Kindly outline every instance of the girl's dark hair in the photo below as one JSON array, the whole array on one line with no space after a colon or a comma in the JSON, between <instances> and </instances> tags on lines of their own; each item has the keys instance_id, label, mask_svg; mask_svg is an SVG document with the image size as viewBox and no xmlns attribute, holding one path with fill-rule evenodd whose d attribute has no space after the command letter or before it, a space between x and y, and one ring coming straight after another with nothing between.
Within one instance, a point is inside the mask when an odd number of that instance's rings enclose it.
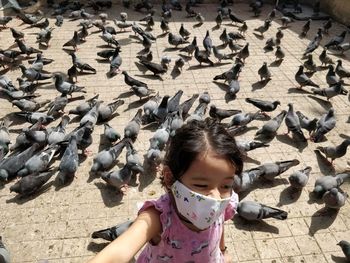
<instances>
[{"instance_id":1,"label":"girl's dark hair","mask_svg":"<svg viewBox=\"0 0 350 263\"><path fill-rule=\"evenodd\" d=\"M237 146L234 137L230 135L222 124L210 118L207 118L202 121L194 120L184 125L176 131L176 135L171 139L164 160L164 164L167 165L172 173L174 181L180 179L183 174L187 171L194 160L199 154L204 152L209 149L210 149L219 155L225 157L235 165L237 175L241 174L243 167L242 153Z\"/></svg>"}]
</instances>

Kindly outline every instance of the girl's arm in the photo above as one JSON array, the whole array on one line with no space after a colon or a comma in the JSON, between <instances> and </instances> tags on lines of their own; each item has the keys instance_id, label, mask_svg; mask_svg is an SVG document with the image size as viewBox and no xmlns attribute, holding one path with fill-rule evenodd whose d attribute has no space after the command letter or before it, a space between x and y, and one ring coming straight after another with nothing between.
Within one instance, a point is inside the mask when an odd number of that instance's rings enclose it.
<instances>
[{"instance_id":1,"label":"girl's arm","mask_svg":"<svg viewBox=\"0 0 350 263\"><path fill-rule=\"evenodd\" d=\"M112 242L100 252L92 259L88 263L125 263L129 262L140 249L149 241L154 237L161 232L161 225L158 211L154 207L150 207L139 215L129 229L125 231L122 235Z\"/></svg>"}]
</instances>

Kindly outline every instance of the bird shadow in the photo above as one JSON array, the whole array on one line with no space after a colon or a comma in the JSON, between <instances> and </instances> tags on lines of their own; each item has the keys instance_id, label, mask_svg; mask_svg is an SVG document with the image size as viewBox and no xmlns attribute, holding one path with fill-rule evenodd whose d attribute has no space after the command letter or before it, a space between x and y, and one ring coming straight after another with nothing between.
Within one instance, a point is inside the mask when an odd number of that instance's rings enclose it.
<instances>
[{"instance_id":1,"label":"bird shadow","mask_svg":"<svg viewBox=\"0 0 350 263\"><path fill-rule=\"evenodd\" d=\"M176 67L174 67L171 72L170 74L172 77L172 79L176 79L179 75L180 77L181 71Z\"/></svg>"},{"instance_id":2,"label":"bird shadow","mask_svg":"<svg viewBox=\"0 0 350 263\"><path fill-rule=\"evenodd\" d=\"M212 31L215 31L220 29L220 26L218 25L214 25L216 26L212 27Z\"/></svg>"},{"instance_id":3,"label":"bird shadow","mask_svg":"<svg viewBox=\"0 0 350 263\"><path fill-rule=\"evenodd\" d=\"M276 227L267 223L264 221L249 221L244 219L244 218L237 216L232 219L233 223L237 229L241 230L250 231L261 232L278 234L279 233L279 229Z\"/></svg>"},{"instance_id":4,"label":"bird shadow","mask_svg":"<svg viewBox=\"0 0 350 263\"><path fill-rule=\"evenodd\" d=\"M123 111L125 112L129 110L141 107L142 105L146 103L149 99L149 97L145 97L147 98L144 98L140 100L134 101L128 104L128 107Z\"/></svg>"},{"instance_id":5,"label":"bird shadow","mask_svg":"<svg viewBox=\"0 0 350 263\"><path fill-rule=\"evenodd\" d=\"M193 58L190 56L182 54L178 54L179 56L185 60L185 62L187 62L191 60Z\"/></svg>"},{"instance_id":6,"label":"bird shadow","mask_svg":"<svg viewBox=\"0 0 350 263\"><path fill-rule=\"evenodd\" d=\"M21 205L33 200L48 191L49 191L50 187L54 184L54 181L51 181L47 183L40 188L39 191L35 192L35 193L28 196L22 196L18 194L14 197L10 199L6 200L6 203L15 203L19 205Z\"/></svg>"},{"instance_id":7,"label":"bird shadow","mask_svg":"<svg viewBox=\"0 0 350 263\"><path fill-rule=\"evenodd\" d=\"M283 61L283 59L278 59L280 60L276 60L270 63L270 66L273 67L279 67Z\"/></svg>"},{"instance_id":8,"label":"bird shadow","mask_svg":"<svg viewBox=\"0 0 350 263\"><path fill-rule=\"evenodd\" d=\"M344 139L350 139L350 136L342 133L343 134L339 134L340 137Z\"/></svg>"},{"instance_id":9,"label":"bird shadow","mask_svg":"<svg viewBox=\"0 0 350 263\"><path fill-rule=\"evenodd\" d=\"M150 51L150 49L149 48L145 48L136 53L139 55L145 55L149 53Z\"/></svg>"},{"instance_id":10,"label":"bird shadow","mask_svg":"<svg viewBox=\"0 0 350 263\"><path fill-rule=\"evenodd\" d=\"M163 80L161 76L152 74L146 74L142 75L138 74L135 74L135 76L142 77L147 79L156 80Z\"/></svg>"},{"instance_id":11,"label":"bird shadow","mask_svg":"<svg viewBox=\"0 0 350 263\"><path fill-rule=\"evenodd\" d=\"M329 110L332 106L332 104L328 101L324 100L312 95L308 95L308 97L314 100L322 107L326 110Z\"/></svg>"},{"instance_id":12,"label":"bird shadow","mask_svg":"<svg viewBox=\"0 0 350 263\"><path fill-rule=\"evenodd\" d=\"M325 157L321 154L319 150L314 150L314 151L316 155L316 159L321 173L327 175L334 175L335 173L335 169Z\"/></svg>"},{"instance_id":13,"label":"bird shadow","mask_svg":"<svg viewBox=\"0 0 350 263\"><path fill-rule=\"evenodd\" d=\"M135 93L132 91L129 91L121 93L115 98L114 99L114 100L126 98L128 98L134 95Z\"/></svg>"},{"instance_id":14,"label":"bird shadow","mask_svg":"<svg viewBox=\"0 0 350 263\"><path fill-rule=\"evenodd\" d=\"M219 88L224 91L227 92L229 88L230 87L226 84L221 82L215 81L211 81L219 87L217 88Z\"/></svg>"},{"instance_id":15,"label":"bird shadow","mask_svg":"<svg viewBox=\"0 0 350 263\"><path fill-rule=\"evenodd\" d=\"M97 58L95 59L98 63L105 64L110 64L110 61L107 59L101 59Z\"/></svg>"},{"instance_id":16,"label":"bird shadow","mask_svg":"<svg viewBox=\"0 0 350 263\"><path fill-rule=\"evenodd\" d=\"M116 191L116 189L111 186L105 184L101 182L95 183L95 185L99 190L100 190L102 199L104 203L105 206L109 207L113 207L120 204L123 198L123 194Z\"/></svg>"},{"instance_id":17,"label":"bird shadow","mask_svg":"<svg viewBox=\"0 0 350 263\"><path fill-rule=\"evenodd\" d=\"M261 162L257 160L252 158L253 157L245 156L244 158L244 162L248 163L252 163L258 165L262 164L261 163Z\"/></svg>"},{"instance_id":18,"label":"bird shadow","mask_svg":"<svg viewBox=\"0 0 350 263\"><path fill-rule=\"evenodd\" d=\"M167 48L166 48L162 51L165 52L170 52L177 51L183 48L181 47L169 47Z\"/></svg>"},{"instance_id":19,"label":"bird shadow","mask_svg":"<svg viewBox=\"0 0 350 263\"><path fill-rule=\"evenodd\" d=\"M253 31L253 35L260 40L264 39L264 36L260 34L258 34L254 32Z\"/></svg>"},{"instance_id":20,"label":"bird shadow","mask_svg":"<svg viewBox=\"0 0 350 263\"><path fill-rule=\"evenodd\" d=\"M271 79L265 79L267 80L259 81L258 81L252 84L252 91L253 91L264 88L268 83Z\"/></svg>"},{"instance_id":21,"label":"bird shadow","mask_svg":"<svg viewBox=\"0 0 350 263\"><path fill-rule=\"evenodd\" d=\"M226 48L228 44L227 43L223 43L223 44L216 46L217 48L221 50L221 49L225 49Z\"/></svg>"},{"instance_id":22,"label":"bird shadow","mask_svg":"<svg viewBox=\"0 0 350 263\"><path fill-rule=\"evenodd\" d=\"M221 62L219 61L213 64L216 64L214 65L215 67L220 66L222 66L232 64L232 62Z\"/></svg>"},{"instance_id":23,"label":"bird shadow","mask_svg":"<svg viewBox=\"0 0 350 263\"><path fill-rule=\"evenodd\" d=\"M47 45L45 45L41 43L40 42L38 46L40 50L48 50L49 46Z\"/></svg>"},{"instance_id":24,"label":"bird shadow","mask_svg":"<svg viewBox=\"0 0 350 263\"><path fill-rule=\"evenodd\" d=\"M158 39L158 38L162 38L166 37L169 32L165 32L155 37Z\"/></svg>"},{"instance_id":25,"label":"bird shadow","mask_svg":"<svg viewBox=\"0 0 350 263\"><path fill-rule=\"evenodd\" d=\"M311 236L315 236L313 235L320 230L325 229L327 229L332 225L336 218L339 211L340 210L328 209L324 207L315 212L311 217L311 221L308 234Z\"/></svg>"},{"instance_id":26,"label":"bird shadow","mask_svg":"<svg viewBox=\"0 0 350 263\"><path fill-rule=\"evenodd\" d=\"M189 69L186 70L197 70L205 68L207 68L212 67L208 64L204 65L196 64L198 65L193 65L187 68Z\"/></svg>"},{"instance_id":27,"label":"bird shadow","mask_svg":"<svg viewBox=\"0 0 350 263\"><path fill-rule=\"evenodd\" d=\"M281 142L296 148L300 151L298 152L302 152L308 145L307 141L305 142L298 140L292 135L294 137L292 138L286 134L281 134L283 135L276 135L276 139Z\"/></svg>"},{"instance_id":28,"label":"bird shadow","mask_svg":"<svg viewBox=\"0 0 350 263\"><path fill-rule=\"evenodd\" d=\"M280 207L284 205L288 205L294 203L300 198L302 191L301 189L296 189L290 186L287 187L281 191L279 198L279 203L278 201L277 207Z\"/></svg>"},{"instance_id":29,"label":"bird shadow","mask_svg":"<svg viewBox=\"0 0 350 263\"><path fill-rule=\"evenodd\" d=\"M288 90L288 94L292 93L301 94L311 94L310 92L301 88L300 88L292 87L294 88L289 88Z\"/></svg>"},{"instance_id":30,"label":"bird shadow","mask_svg":"<svg viewBox=\"0 0 350 263\"><path fill-rule=\"evenodd\" d=\"M202 26L204 24L202 23L196 23L198 24L194 24L193 27L194 28L198 28Z\"/></svg>"},{"instance_id":31,"label":"bird shadow","mask_svg":"<svg viewBox=\"0 0 350 263\"><path fill-rule=\"evenodd\" d=\"M226 103L230 103L228 102L235 100L237 98L236 94L231 94L227 92L228 93L226 93L224 98Z\"/></svg>"},{"instance_id":32,"label":"bird shadow","mask_svg":"<svg viewBox=\"0 0 350 263\"><path fill-rule=\"evenodd\" d=\"M96 243L92 241L88 244L87 249L87 250L92 252L97 253L101 251L103 249L110 244L109 242L101 243Z\"/></svg>"},{"instance_id":33,"label":"bird shadow","mask_svg":"<svg viewBox=\"0 0 350 263\"><path fill-rule=\"evenodd\" d=\"M153 182L157 177L157 170L155 166L151 164L147 158L146 154L144 157L143 167L145 171L144 174L140 174L139 179L139 183L138 190L142 192L145 188Z\"/></svg>"},{"instance_id":34,"label":"bird shadow","mask_svg":"<svg viewBox=\"0 0 350 263\"><path fill-rule=\"evenodd\" d=\"M266 46L262 49L264 49L265 53L272 52L274 50L273 47ZM270 65L271 67L271 64Z\"/></svg>"}]
</instances>

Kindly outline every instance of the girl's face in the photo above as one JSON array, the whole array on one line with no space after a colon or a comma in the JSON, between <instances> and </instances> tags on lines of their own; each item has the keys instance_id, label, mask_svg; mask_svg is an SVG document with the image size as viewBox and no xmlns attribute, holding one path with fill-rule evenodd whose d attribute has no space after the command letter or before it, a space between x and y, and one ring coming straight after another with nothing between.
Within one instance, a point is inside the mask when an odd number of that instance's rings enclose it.
<instances>
[{"instance_id":1,"label":"girl's face","mask_svg":"<svg viewBox=\"0 0 350 263\"><path fill-rule=\"evenodd\" d=\"M219 199L226 198L230 197L232 193L232 189L233 181L236 169L232 162L224 157L218 155L211 150L209 150L202 154L198 155L196 159L192 163L187 171L182 175L180 179L182 183L193 191L210 197Z\"/></svg>"}]
</instances>

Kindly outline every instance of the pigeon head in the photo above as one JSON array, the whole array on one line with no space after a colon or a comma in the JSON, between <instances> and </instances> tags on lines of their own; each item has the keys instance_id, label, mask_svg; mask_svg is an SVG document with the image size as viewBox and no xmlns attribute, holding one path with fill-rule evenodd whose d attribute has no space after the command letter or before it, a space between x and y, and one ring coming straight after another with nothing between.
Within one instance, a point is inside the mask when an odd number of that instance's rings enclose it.
<instances>
[{"instance_id":1,"label":"pigeon head","mask_svg":"<svg viewBox=\"0 0 350 263\"><path fill-rule=\"evenodd\" d=\"M344 240L342 240L336 244L338 245L342 248L345 247L350 246L350 243Z\"/></svg>"},{"instance_id":2,"label":"pigeon head","mask_svg":"<svg viewBox=\"0 0 350 263\"><path fill-rule=\"evenodd\" d=\"M281 105L280 101L274 101L273 104L277 106L277 105Z\"/></svg>"},{"instance_id":3,"label":"pigeon head","mask_svg":"<svg viewBox=\"0 0 350 263\"><path fill-rule=\"evenodd\" d=\"M316 185L314 188L313 193L317 196L315 197L321 198L323 193L324 193L324 190L322 186L320 185Z\"/></svg>"},{"instance_id":4,"label":"pigeon head","mask_svg":"<svg viewBox=\"0 0 350 263\"><path fill-rule=\"evenodd\" d=\"M2 169L0 171L0 181L7 181L8 179L8 172L6 170Z\"/></svg>"},{"instance_id":5,"label":"pigeon head","mask_svg":"<svg viewBox=\"0 0 350 263\"><path fill-rule=\"evenodd\" d=\"M337 60L338 65L340 65L341 67L342 63L342 60L338 59L340 60Z\"/></svg>"},{"instance_id":6,"label":"pigeon head","mask_svg":"<svg viewBox=\"0 0 350 263\"><path fill-rule=\"evenodd\" d=\"M336 196L338 193L338 189L337 188L333 188L329 191L332 196Z\"/></svg>"}]
</instances>

